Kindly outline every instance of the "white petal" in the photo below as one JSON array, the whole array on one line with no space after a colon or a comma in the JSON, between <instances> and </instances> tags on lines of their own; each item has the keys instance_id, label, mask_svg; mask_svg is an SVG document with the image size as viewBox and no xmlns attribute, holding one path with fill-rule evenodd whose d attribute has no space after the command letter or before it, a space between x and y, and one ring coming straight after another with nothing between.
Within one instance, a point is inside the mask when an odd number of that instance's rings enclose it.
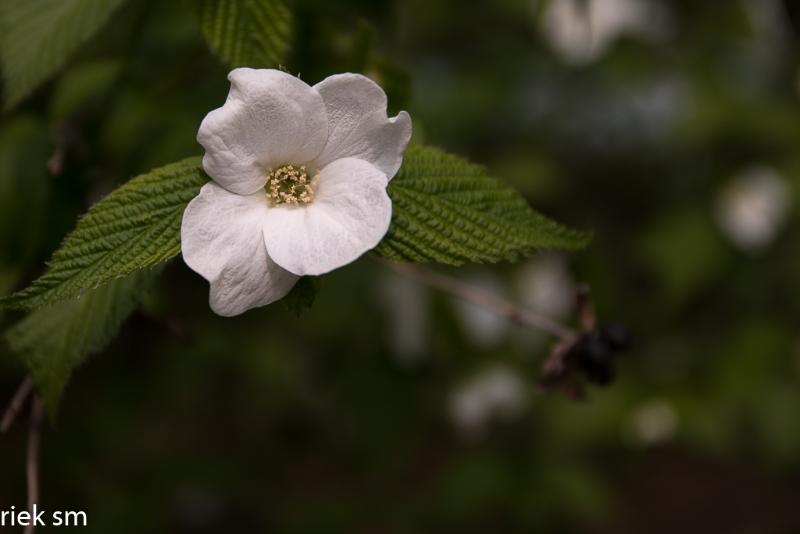
<instances>
[{"instance_id":1,"label":"white petal","mask_svg":"<svg viewBox=\"0 0 800 534\"><path fill-rule=\"evenodd\" d=\"M346 157L355 157L370 162L390 179L397 173L402 162L403 154L410 139L412 130L410 117L404 110L390 120L387 115L387 98L381 87L367 77L358 74L347 73L330 76L315 86L325 103L328 116L328 140L322 153L313 164L320 169L334 160Z\"/></svg>"},{"instance_id":2,"label":"white petal","mask_svg":"<svg viewBox=\"0 0 800 534\"><path fill-rule=\"evenodd\" d=\"M377 245L388 230L391 219L392 204L386 190L388 180L384 174L368 162L354 158L345 158L334 161L320 171L319 182L313 202L306 206L270 208L267 213L267 221L264 227L264 236L268 254L279 265L297 275L317 275L325 273L349 263Z\"/></svg>"},{"instance_id":3,"label":"white petal","mask_svg":"<svg viewBox=\"0 0 800 534\"><path fill-rule=\"evenodd\" d=\"M234 194L213 183L207 183L189 204L184 212L181 229L181 247L184 260L187 265L210 282L210 306L218 315L229 316L238 315L251 308L265 305L284 297L296 282L297 277L275 264L267 255L263 239L263 228L267 211L267 203L264 193L243 196Z\"/></svg>"},{"instance_id":4,"label":"white petal","mask_svg":"<svg viewBox=\"0 0 800 534\"><path fill-rule=\"evenodd\" d=\"M201 124L197 138L206 151L203 161L204 170L219 184L235 194L252 194L264 186L269 169L285 164L300 164L309 162L319 155L327 139L327 116L324 104L318 92L299 79L279 70L239 68L230 72L231 88L226 103L206 116Z\"/></svg>"}]
</instances>

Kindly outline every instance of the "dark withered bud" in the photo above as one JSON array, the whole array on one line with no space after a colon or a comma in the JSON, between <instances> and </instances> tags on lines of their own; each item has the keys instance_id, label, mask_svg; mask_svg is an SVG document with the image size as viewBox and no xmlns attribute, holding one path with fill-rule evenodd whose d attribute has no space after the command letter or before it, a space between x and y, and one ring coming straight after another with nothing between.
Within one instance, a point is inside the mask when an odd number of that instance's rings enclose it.
<instances>
[{"instance_id":1,"label":"dark withered bud","mask_svg":"<svg viewBox=\"0 0 800 534\"><path fill-rule=\"evenodd\" d=\"M616 351L624 351L631 347L631 333L627 327L619 323L612 323L602 327L600 330L600 334L610 348Z\"/></svg>"},{"instance_id":2,"label":"dark withered bud","mask_svg":"<svg viewBox=\"0 0 800 534\"><path fill-rule=\"evenodd\" d=\"M607 385L613 382L616 374L613 359L613 351L608 342L600 332L595 331L584 334L573 349L575 358L580 369L582 369L588 380L599 385Z\"/></svg>"}]
</instances>

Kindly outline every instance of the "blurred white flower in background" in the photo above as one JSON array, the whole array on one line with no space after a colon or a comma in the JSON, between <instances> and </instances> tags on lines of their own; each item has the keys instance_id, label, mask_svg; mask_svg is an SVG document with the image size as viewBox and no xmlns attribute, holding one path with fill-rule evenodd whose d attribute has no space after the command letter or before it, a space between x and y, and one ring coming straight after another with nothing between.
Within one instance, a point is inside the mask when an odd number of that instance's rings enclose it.
<instances>
[{"instance_id":1,"label":"blurred white flower in background","mask_svg":"<svg viewBox=\"0 0 800 534\"><path fill-rule=\"evenodd\" d=\"M452 301L455 307L457 314L465 328L465 334L476 344L483 347L490 347L496 345L506 339L510 333L510 324L508 320L487 309L476 304L454 297ZM464 281L486 292L505 299L509 298L508 291L501 279L487 270L465 277Z\"/></svg>"},{"instance_id":2,"label":"blurred white flower in background","mask_svg":"<svg viewBox=\"0 0 800 534\"><path fill-rule=\"evenodd\" d=\"M644 447L662 444L672 439L677 431L678 423L678 416L672 404L664 400L652 400L641 404L635 408L628 418L625 430L625 434L632 445Z\"/></svg>"},{"instance_id":3,"label":"blurred white flower in background","mask_svg":"<svg viewBox=\"0 0 800 534\"><path fill-rule=\"evenodd\" d=\"M786 222L791 208L790 193L786 180L772 168L761 165L748 168L724 186L718 196L715 209L716 220L723 233L738 247L744 251L754 253L762 251L773 241Z\"/></svg>"},{"instance_id":4,"label":"blurred white flower in background","mask_svg":"<svg viewBox=\"0 0 800 534\"><path fill-rule=\"evenodd\" d=\"M576 284L569 270L567 260L564 255L556 253L545 253L529 260L522 266L515 278L515 285L518 291L521 305L532 312L558 321L565 320L570 317L575 308ZM524 349L540 348L551 339L548 334L532 329L521 329L518 336L519 348Z\"/></svg>"},{"instance_id":5,"label":"blurred white flower in background","mask_svg":"<svg viewBox=\"0 0 800 534\"><path fill-rule=\"evenodd\" d=\"M651 39L659 39L668 33L670 24L669 17L663 5L651 0L546 0L543 6L544 11L540 20L543 33L555 51L567 62L579 64L593 61L601 57L606 50L620 35L635 35ZM537 0L534 5L539 6L542 0Z\"/></svg>"},{"instance_id":6,"label":"blurred white flower in background","mask_svg":"<svg viewBox=\"0 0 800 534\"><path fill-rule=\"evenodd\" d=\"M392 273L388 273L382 278L379 293L379 297L388 317L389 341L396 359L399 363L411 365L425 358L428 352L430 336L430 309L428 296L429 290L417 281L410 278Z\"/></svg>"},{"instance_id":7,"label":"blurred white flower in background","mask_svg":"<svg viewBox=\"0 0 800 534\"><path fill-rule=\"evenodd\" d=\"M564 256L559 254L543 254L528 261L522 268L517 279L523 306L534 312L556 319L561 319L570 315L574 308L576 285L568 269L567 262Z\"/></svg>"},{"instance_id":8,"label":"blurred white flower in background","mask_svg":"<svg viewBox=\"0 0 800 534\"><path fill-rule=\"evenodd\" d=\"M451 416L460 430L468 437L479 437L484 434L489 423L494 420L508 421L518 418L524 411L527 396L525 380L515 369L502 364L497 364L468 379L454 390L450 397L449 406Z\"/></svg>"}]
</instances>

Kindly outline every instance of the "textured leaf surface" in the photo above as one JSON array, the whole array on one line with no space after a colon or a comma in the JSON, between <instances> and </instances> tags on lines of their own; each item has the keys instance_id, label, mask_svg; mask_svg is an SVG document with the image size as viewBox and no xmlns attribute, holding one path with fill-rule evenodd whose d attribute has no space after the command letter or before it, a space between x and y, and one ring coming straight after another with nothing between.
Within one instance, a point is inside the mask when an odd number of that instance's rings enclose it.
<instances>
[{"instance_id":1,"label":"textured leaf surface","mask_svg":"<svg viewBox=\"0 0 800 534\"><path fill-rule=\"evenodd\" d=\"M228 67L276 67L284 60L289 45L292 28L292 14L285 0L199 0L199 10L201 29L210 48Z\"/></svg>"},{"instance_id":2,"label":"textured leaf surface","mask_svg":"<svg viewBox=\"0 0 800 534\"><path fill-rule=\"evenodd\" d=\"M468 262L494 262L505 259L513 261L538 249L575 249L585 246L590 238L588 234L569 229L534 211L514 189L487 175L483 168L432 147L410 146L406 152L401 170L390 184L389 190L393 203L393 219L389 232L375 252L389 259L419 262L436 262L453 265L459 265Z\"/></svg>"},{"instance_id":3,"label":"textured leaf surface","mask_svg":"<svg viewBox=\"0 0 800 534\"><path fill-rule=\"evenodd\" d=\"M82 363L92 354L103 350L116 334L122 323L136 307L142 294L154 276L153 271L140 271L125 278L114 280L103 286L88 292L76 299L61 302L53 306L35 310L9 330L6 335L10 348L21 356L49 409L53 411L73 370Z\"/></svg>"},{"instance_id":4,"label":"textured leaf surface","mask_svg":"<svg viewBox=\"0 0 800 534\"><path fill-rule=\"evenodd\" d=\"M390 194L393 200L393 219L390 231L375 251L389 259L458 265L467 262L495 262L503 259L514 260L537 249L552 248L580 248L590 239L587 234L569 229L535 212L515 190L486 175L484 169L435 148L409 147L401 171L390 184ZM200 166L199 158L190 158L134 178L91 208L53 256L47 272L25 289L0 301L6 307L33 309L80 296L83 292L138 270L160 263L180 253L180 226L184 208L208 179Z\"/></svg>"},{"instance_id":5,"label":"textured leaf surface","mask_svg":"<svg viewBox=\"0 0 800 534\"><path fill-rule=\"evenodd\" d=\"M198 193L200 188L208 179L200 167L199 158L190 158L154 170L149 173L135 177L92 207L79 221L74 231L68 235L49 263L49 270L27 288L1 301L5 306L28 309L36 308L81 295L85 291L138 270L158 264L180 253L180 227L182 215L186 205Z\"/></svg>"},{"instance_id":6,"label":"textured leaf surface","mask_svg":"<svg viewBox=\"0 0 800 534\"><path fill-rule=\"evenodd\" d=\"M9 109L18 103L62 66L74 52L96 32L124 0L1 0L0 5L0 55L5 83L5 109Z\"/></svg>"}]
</instances>

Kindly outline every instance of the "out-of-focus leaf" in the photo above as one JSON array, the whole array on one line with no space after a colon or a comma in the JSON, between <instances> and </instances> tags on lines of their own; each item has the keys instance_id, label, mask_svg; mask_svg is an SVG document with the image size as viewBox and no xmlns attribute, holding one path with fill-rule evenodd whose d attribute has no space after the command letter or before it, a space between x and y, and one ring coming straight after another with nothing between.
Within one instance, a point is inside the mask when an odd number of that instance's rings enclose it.
<instances>
[{"instance_id":1,"label":"out-of-focus leaf","mask_svg":"<svg viewBox=\"0 0 800 534\"><path fill-rule=\"evenodd\" d=\"M672 305L681 303L694 292L702 288L711 280L718 276L726 261L726 250L720 236L714 227L710 215L699 208L691 208L667 214L650 228L642 230L643 238L641 248L644 259L655 276L658 286L662 289L665 302Z\"/></svg>"},{"instance_id":2,"label":"out-of-focus leaf","mask_svg":"<svg viewBox=\"0 0 800 534\"><path fill-rule=\"evenodd\" d=\"M154 266L178 254L180 250L180 227L182 215L187 203L198 194L200 188L207 180L198 158L189 158L136 177L116 190L92 207L79 221L75 230L68 235L49 263L49 270L27 288L0 301L5 306L26 309L37 308L75 297L100 285L138 270Z\"/></svg>"},{"instance_id":3,"label":"out-of-focus leaf","mask_svg":"<svg viewBox=\"0 0 800 534\"><path fill-rule=\"evenodd\" d=\"M80 365L92 354L103 350L116 334L122 323L136 307L142 294L155 276L155 271L139 271L125 278L116 279L77 298L57 303L52 306L35 310L10 329L6 335L10 347L22 357L51 412L55 410L64 388L73 370Z\"/></svg>"},{"instance_id":4,"label":"out-of-focus leaf","mask_svg":"<svg viewBox=\"0 0 800 534\"><path fill-rule=\"evenodd\" d=\"M0 4L0 55L5 83L5 109L9 109L16 105L38 86L64 65L71 55L99 29L124 0L3 0Z\"/></svg>"},{"instance_id":5,"label":"out-of-focus leaf","mask_svg":"<svg viewBox=\"0 0 800 534\"><path fill-rule=\"evenodd\" d=\"M199 0L199 12L201 28L209 47L228 67L263 67L278 66L284 59L289 46L293 23L292 13L286 0Z\"/></svg>"},{"instance_id":6,"label":"out-of-focus leaf","mask_svg":"<svg viewBox=\"0 0 800 534\"><path fill-rule=\"evenodd\" d=\"M48 156L49 144L47 128L38 120L28 117L19 117L0 127L0 242L2 246L0 257L0 291L6 292L15 283L17 270L24 262L29 260L34 250L43 224L47 191L46 161Z\"/></svg>"},{"instance_id":7,"label":"out-of-focus leaf","mask_svg":"<svg viewBox=\"0 0 800 534\"><path fill-rule=\"evenodd\" d=\"M76 113L98 101L109 89L120 73L121 63L117 61L105 59L82 63L68 70L59 81L53 94L50 105L51 116L56 119L64 119Z\"/></svg>"},{"instance_id":8,"label":"out-of-focus leaf","mask_svg":"<svg viewBox=\"0 0 800 534\"><path fill-rule=\"evenodd\" d=\"M430 261L453 265L459 265L468 262L496 262L504 259L514 260L527 255L538 249L577 249L587 245L590 235L569 229L534 211L514 189L487 175L483 168L432 147L412 146L407 150L402 168L390 184L389 190L393 203L393 220L388 234L376 249L377 253L389 259L422 262Z\"/></svg>"}]
</instances>

